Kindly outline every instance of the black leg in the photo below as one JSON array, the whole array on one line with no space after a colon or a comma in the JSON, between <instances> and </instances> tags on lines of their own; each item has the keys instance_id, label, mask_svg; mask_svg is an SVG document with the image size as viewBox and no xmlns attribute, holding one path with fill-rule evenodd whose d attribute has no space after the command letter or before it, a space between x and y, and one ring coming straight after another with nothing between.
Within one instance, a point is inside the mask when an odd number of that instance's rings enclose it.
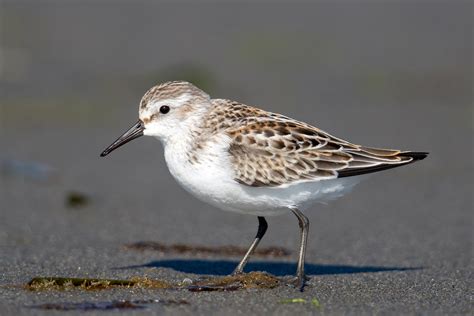
<instances>
[{"instance_id":1,"label":"black leg","mask_svg":"<svg viewBox=\"0 0 474 316\"><path fill-rule=\"evenodd\" d=\"M309 221L307 217L300 211L294 207L290 207L292 211L298 219L299 224L301 231L301 238L299 256L296 275L295 286L302 292L305 284L306 278L304 271L305 257L306 250L307 240L309 229Z\"/></svg>"},{"instance_id":2,"label":"black leg","mask_svg":"<svg viewBox=\"0 0 474 316\"><path fill-rule=\"evenodd\" d=\"M258 220L259 224L257 233L255 239L244 256L232 274L234 274L233 275L242 273L245 266L248 261L250 256L254 251L258 245L260 241L266 232L268 225L264 217L258 216Z\"/></svg>"}]
</instances>

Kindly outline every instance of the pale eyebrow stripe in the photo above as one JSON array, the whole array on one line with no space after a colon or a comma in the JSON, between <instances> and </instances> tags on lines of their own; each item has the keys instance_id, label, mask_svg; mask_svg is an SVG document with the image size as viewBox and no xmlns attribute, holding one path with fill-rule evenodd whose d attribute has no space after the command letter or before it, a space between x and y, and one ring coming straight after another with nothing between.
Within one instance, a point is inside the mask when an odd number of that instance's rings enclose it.
<instances>
[{"instance_id":1,"label":"pale eyebrow stripe","mask_svg":"<svg viewBox=\"0 0 474 316\"><path fill-rule=\"evenodd\" d=\"M176 98L168 98L168 99L152 101L149 107L150 110L162 105L169 105L171 104L175 106L181 106L187 102L192 98L190 94L189 93L185 93Z\"/></svg>"}]
</instances>

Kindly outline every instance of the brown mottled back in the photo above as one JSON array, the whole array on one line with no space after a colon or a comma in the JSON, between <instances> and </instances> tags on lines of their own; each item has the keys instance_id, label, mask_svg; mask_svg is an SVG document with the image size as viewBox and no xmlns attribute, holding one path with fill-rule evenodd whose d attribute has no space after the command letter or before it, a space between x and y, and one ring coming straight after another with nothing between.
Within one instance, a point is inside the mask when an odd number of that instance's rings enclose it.
<instances>
[{"instance_id":1,"label":"brown mottled back","mask_svg":"<svg viewBox=\"0 0 474 316\"><path fill-rule=\"evenodd\" d=\"M387 169L405 164L421 158L410 152L403 152L399 150L379 149L356 145L332 136L317 128L305 123L294 120L282 115L273 113L232 101L220 100L212 100L214 105L207 118L204 128L208 135L224 132L232 139L229 149L230 160L235 173L235 181L246 185L259 187L266 186L285 186L297 182L322 180L355 175Z\"/></svg>"}]
</instances>

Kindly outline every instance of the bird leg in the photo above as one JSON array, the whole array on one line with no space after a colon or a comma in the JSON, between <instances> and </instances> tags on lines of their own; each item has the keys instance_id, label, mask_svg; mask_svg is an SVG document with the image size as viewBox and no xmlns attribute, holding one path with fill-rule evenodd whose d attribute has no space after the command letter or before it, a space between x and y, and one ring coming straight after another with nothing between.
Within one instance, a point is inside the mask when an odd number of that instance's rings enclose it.
<instances>
[{"instance_id":1,"label":"bird leg","mask_svg":"<svg viewBox=\"0 0 474 316\"><path fill-rule=\"evenodd\" d=\"M296 276L294 283L295 287L302 291L303 291L305 284L306 278L304 270L305 258L307 240L309 229L309 221L307 217L300 211L295 207L290 207L291 210L295 215L298 219L299 224L301 232L301 238L299 254Z\"/></svg>"},{"instance_id":2,"label":"bird leg","mask_svg":"<svg viewBox=\"0 0 474 316\"><path fill-rule=\"evenodd\" d=\"M234 275L242 273L244 268L248 261L250 256L254 251L258 245L260 241L266 232L268 225L264 217L258 216L258 220L259 224L257 233L255 239L251 245L241 261L233 272L232 275Z\"/></svg>"}]
</instances>

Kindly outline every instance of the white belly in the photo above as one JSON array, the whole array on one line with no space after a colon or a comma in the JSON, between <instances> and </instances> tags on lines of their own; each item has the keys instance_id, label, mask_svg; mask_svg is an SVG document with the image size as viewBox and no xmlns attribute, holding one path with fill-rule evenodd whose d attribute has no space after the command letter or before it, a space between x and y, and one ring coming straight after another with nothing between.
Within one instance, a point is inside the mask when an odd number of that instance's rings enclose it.
<instances>
[{"instance_id":1,"label":"white belly","mask_svg":"<svg viewBox=\"0 0 474 316\"><path fill-rule=\"evenodd\" d=\"M354 177L298 183L284 188L274 187L269 188L259 187L252 187L240 184L234 180L234 175L227 154L225 144L221 145L217 143L214 147L210 146L205 151L201 152L197 163L192 164L182 149L165 147L165 158L170 172L183 188L199 199L223 210L262 216L273 216L287 213L289 206L295 206L303 210L316 202L325 202L339 197L349 190L360 180Z\"/></svg>"}]
</instances>

